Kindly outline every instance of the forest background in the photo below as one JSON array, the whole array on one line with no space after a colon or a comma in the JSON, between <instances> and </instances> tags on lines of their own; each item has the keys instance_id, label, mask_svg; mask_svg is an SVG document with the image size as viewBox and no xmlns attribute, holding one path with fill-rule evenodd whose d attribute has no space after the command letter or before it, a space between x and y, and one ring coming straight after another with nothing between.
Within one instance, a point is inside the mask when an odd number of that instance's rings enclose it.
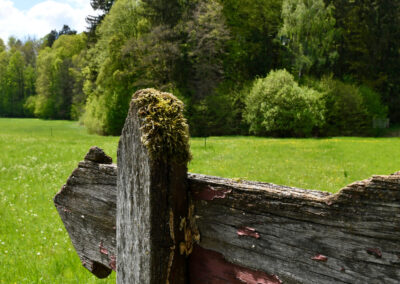
<instances>
[{"instance_id":1,"label":"forest background","mask_svg":"<svg viewBox=\"0 0 400 284\"><path fill-rule=\"evenodd\" d=\"M37 117L45 119L79 120L89 131L105 135L120 135L132 95L138 89L150 87L173 93L185 103L191 134L195 136L228 135L263 135L285 137L356 135L379 135L372 123L389 119L392 124L400 124L400 2L389 0L145 0L91 0L92 7L101 13L97 16L87 16L88 31L78 34L65 25L60 31L52 30L45 38L21 40L11 36L6 42L0 39L0 117Z\"/></svg>"}]
</instances>

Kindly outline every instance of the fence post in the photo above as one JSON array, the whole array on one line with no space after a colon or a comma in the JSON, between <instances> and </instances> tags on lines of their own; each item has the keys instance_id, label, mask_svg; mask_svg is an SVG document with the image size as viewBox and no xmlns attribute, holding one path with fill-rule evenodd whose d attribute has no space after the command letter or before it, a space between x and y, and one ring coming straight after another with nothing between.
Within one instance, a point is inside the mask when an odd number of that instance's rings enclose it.
<instances>
[{"instance_id":1,"label":"fence post","mask_svg":"<svg viewBox=\"0 0 400 284\"><path fill-rule=\"evenodd\" d=\"M186 283L186 256L180 253L180 247L185 241L185 232L180 229L180 225L187 215L188 207L187 187L186 183L187 173L187 163L190 158L189 146L188 127L183 116L183 104L171 94L159 92L153 89L144 89L134 94L120 140L118 150L117 205L117 283Z\"/></svg>"}]
</instances>

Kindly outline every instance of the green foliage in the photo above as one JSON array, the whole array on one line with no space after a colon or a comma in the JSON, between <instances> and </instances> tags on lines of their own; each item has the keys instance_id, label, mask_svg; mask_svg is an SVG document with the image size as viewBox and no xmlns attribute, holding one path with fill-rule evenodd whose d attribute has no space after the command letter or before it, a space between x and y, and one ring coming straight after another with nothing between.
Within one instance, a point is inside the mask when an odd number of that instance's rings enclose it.
<instances>
[{"instance_id":1,"label":"green foliage","mask_svg":"<svg viewBox=\"0 0 400 284\"><path fill-rule=\"evenodd\" d=\"M222 80L224 75L224 69L223 62L226 52L228 42L230 39L230 33L226 25L224 16L222 12L222 5L216 0L210 1L199 1L189 21L185 23L185 31L187 34L186 44L188 53L188 58L191 65L191 75L189 78L189 88L193 91L195 99L204 99L207 95L211 95L214 90Z\"/></svg>"},{"instance_id":2,"label":"green foliage","mask_svg":"<svg viewBox=\"0 0 400 284\"><path fill-rule=\"evenodd\" d=\"M90 132L119 135L123 126L128 110L131 97L133 93L136 89L135 84L136 79L135 66L136 63L130 55L123 52L127 43L130 39L139 37L147 28L148 24L146 20L141 16L142 8L138 1L121 0L116 2L109 13L102 22L98 29L99 38L97 43L88 53L88 59L89 63L84 72L86 78L83 87L85 93L87 97L86 111L81 121L87 126Z\"/></svg>"},{"instance_id":3,"label":"green foliage","mask_svg":"<svg viewBox=\"0 0 400 284\"><path fill-rule=\"evenodd\" d=\"M356 0L352 1L340 0L328 0L336 6L335 15L337 26L341 32L340 40L338 43L340 47L340 57L334 70L337 77L351 76L356 83L368 85L381 94L383 102L389 107L389 115L392 122L400 122L400 70L398 67L400 64L400 56L399 56L400 44L400 1L380 0Z\"/></svg>"},{"instance_id":4,"label":"green foliage","mask_svg":"<svg viewBox=\"0 0 400 284\"><path fill-rule=\"evenodd\" d=\"M260 0L256 1L252 0L222 0L223 11L231 38L227 47L227 57L225 60L225 74L228 79L234 81L238 80L242 83L249 80L253 80L255 76L264 76L272 69L281 64L281 51L279 43L276 39L281 22L281 18L282 0Z\"/></svg>"},{"instance_id":5,"label":"green foliage","mask_svg":"<svg viewBox=\"0 0 400 284\"><path fill-rule=\"evenodd\" d=\"M133 99L137 107L138 114L140 119L142 134L141 140L148 150L154 161L163 160L171 160L177 163L186 164L191 158L189 143L189 129L183 114L183 103L170 93L160 92L154 89L146 89L138 91L134 94Z\"/></svg>"},{"instance_id":6,"label":"green foliage","mask_svg":"<svg viewBox=\"0 0 400 284\"><path fill-rule=\"evenodd\" d=\"M168 91L175 88L176 63L179 59L180 55L178 36L177 31L164 25L160 25L151 29L151 31L146 31L138 37L133 37L124 45L123 52L123 56L129 58L129 65L132 73L138 74L133 85L137 88L145 88L151 86L161 90L166 90Z\"/></svg>"},{"instance_id":7,"label":"green foliage","mask_svg":"<svg viewBox=\"0 0 400 284\"><path fill-rule=\"evenodd\" d=\"M28 97L34 93L33 88L35 75L35 71L32 66L26 64L23 53L14 46L14 48L0 53L0 116L21 117L28 115L24 109L24 103Z\"/></svg>"},{"instance_id":8,"label":"green foliage","mask_svg":"<svg viewBox=\"0 0 400 284\"><path fill-rule=\"evenodd\" d=\"M29 109L33 109L34 114L40 118L53 119L67 119L76 118L77 114L72 111L71 108L74 101L83 101L75 98L82 97L82 87L76 87L82 84L80 60L82 61L82 55L85 51L86 43L86 37L83 33L78 35L62 35L55 41L52 48L48 47L40 51L37 61L37 78L36 85L37 95L29 100L25 106Z\"/></svg>"},{"instance_id":9,"label":"green foliage","mask_svg":"<svg viewBox=\"0 0 400 284\"><path fill-rule=\"evenodd\" d=\"M368 112L363 100L363 97L357 86L339 81L325 76L319 84L318 89L325 94L323 99L326 109L326 124L322 132L324 135L335 136L342 135L346 136L355 135L363 135L367 134L372 125L372 121L368 117Z\"/></svg>"},{"instance_id":10,"label":"green foliage","mask_svg":"<svg viewBox=\"0 0 400 284\"><path fill-rule=\"evenodd\" d=\"M20 49L22 45L22 41L18 39L13 36L10 36L7 43L8 49L12 51L12 52L16 52L15 51Z\"/></svg>"},{"instance_id":11,"label":"green foliage","mask_svg":"<svg viewBox=\"0 0 400 284\"><path fill-rule=\"evenodd\" d=\"M146 18L150 19L152 23L155 26L161 25L165 25L169 27L173 27L179 21L182 14L182 9L185 2L194 2L197 0L141 0L144 7L144 11Z\"/></svg>"},{"instance_id":12,"label":"green foliage","mask_svg":"<svg viewBox=\"0 0 400 284\"><path fill-rule=\"evenodd\" d=\"M324 109L320 99L321 93L306 87L300 87L294 79L292 75L285 70L279 70L275 71L271 71L266 78L261 78L256 80L246 100L246 119L250 125L250 132L258 135L269 134L281 136L295 136L304 137L311 136L314 129L322 126L324 122Z\"/></svg>"},{"instance_id":13,"label":"green foliage","mask_svg":"<svg viewBox=\"0 0 400 284\"><path fill-rule=\"evenodd\" d=\"M24 70L25 64L24 59L22 53L18 50L17 50L11 54L8 64L6 73L7 79L7 83L8 93L6 97L6 103L4 107L8 111L8 115L14 117L18 117L24 113L23 108L23 103L25 94L24 89Z\"/></svg>"},{"instance_id":14,"label":"green foliage","mask_svg":"<svg viewBox=\"0 0 400 284\"><path fill-rule=\"evenodd\" d=\"M0 38L0 53L1 53L6 50L6 47L3 40Z\"/></svg>"},{"instance_id":15,"label":"green foliage","mask_svg":"<svg viewBox=\"0 0 400 284\"><path fill-rule=\"evenodd\" d=\"M9 37L7 49L1 39L0 42L0 117L21 117L32 116L31 112L27 110L24 106L29 97L35 94L36 74L36 54L39 45L37 41L29 39L24 42L22 42L13 37Z\"/></svg>"},{"instance_id":16,"label":"green foliage","mask_svg":"<svg viewBox=\"0 0 400 284\"><path fill-rule=\"evenodd\" d=\"M239 134L248 134L250 116L253 133L288 136L369 134L370 119L389 116L391 124L400 122L400 55L400 2L387 0L167 0L91 0L92 7L104 13L86 18L90 26L86 35L77 35L66 25L59 31L54 30L39 41L29 39L23 42L14 37L9 38L6 46L0 40L0 116L28 116L33 114L42 118L79 119L90 131L107 135L119 135L125 120L132 94L138 89L152 88L176 94L186 103L186 114L193 134L197 136ZM315 92L292 84L286 87L290 97L300 98L293 106L293 113L297 113L305 101L317 101L322 115L328 106L329 123L316 123L310 114L298 114L300 121L309 121L309 127L283 124L277 128L270 126L259 112L244 116L245 98L249 92L246 86L257 78L264 78L271 70L287 69L302 83L309 84L307 75L318 79L332 73L332 81L352 82L344 84L314 81L314 89L325 94L323 99L310 99L318 96ZM288 104L285 113L289 113L289 102L282 100L275 104ZM342 118L342 112L353 118Z\"/></svg>"},{"instance_id":17,"label":"green foliage","mask_svg":"<svg viewBox=\"0 0 400 284\"><path fill-rule=\"evenodd\" d=\"M94 44L97 40L96 31L97 28L103 20L106 14L108 14L111 9L111 8L115 1L113 0L91 0L90 3L93 9L93 10L102 12L100 15L99 13L95 16L90 16L90 15L86 17L86 21L89 25L87 34L88 36L88 42L93 42Z\"/></svg>"},{"instance_id":18,"label":"green foliage","mask_svg":"<svg viewBox=\"0 0 400 284\"><path fill-rule=\"evenodd\" d=\"M86 103L85 112L81 118L81 122L85 125L89 133L96 133L102 135L106 135L105 131L103 127L106 123L105 118L107 117L103 113L107 107L104 96L98 96L92 93L88 98Z\"/></svg>"},{"instance_id":19,"label":"green foliage","mask_svg":"<svg viewBox=\"0 0 400 284\"><path fill-rule=\"evenodd\" d=\"M51 48L57 39L63 35L74 35L78 33L74 30L70 30L72 29L67 25L63 25L63 28L59 31L53 30L48 34L44 37L43 42L43 48L48 47L50 47Z\"/></svg>"},{"instance_id":20,"label":"green foliage","mask_svg":"<svg viewBox=\"0 0 400 284\"><path fill-rule=\"evenodd\" d=\"M363 103L369 116L373 118L387 118L388 112L388 107L382 104L382 102L380 94L376 92L372 89L364 85L363 85L359 87L359 91L361 94L363 99Z\"/></svg>"},{"instance_id":21,"label":"green foliage","mask_svg":"<svg viewBox=\"0 0 400 284\"><path fill-rule=\"evenodd\" d=\"M294 55L294 69L298 72L299 77L312 71L315 75L325 71L334 63L338 56L337 48L335 44L335 38L337 34L335 27L335 19L333 15L334 8L333 5L325 6L324 0L283 0L282 13L283 25L279 33L285 45L288 40L288 46Z\"/></svg>"},{"instance_id":22,"label":"green foliage","mask_svg":"<svg viewBox=\"0 0 400 284\"><path fill-rule=\"evenodd\" d=\"M248 134L248 126L243 117L243 113L245 108L245 98L250 90L248 86L236 89L231 82L220 85L212 94L207 96L203 99L195 103L188 103L188 109L186 113L190 126L190 132L192 137L205 137L221 135L235 135L239 134L244 135Z\"/></svg>"}]
</instances>

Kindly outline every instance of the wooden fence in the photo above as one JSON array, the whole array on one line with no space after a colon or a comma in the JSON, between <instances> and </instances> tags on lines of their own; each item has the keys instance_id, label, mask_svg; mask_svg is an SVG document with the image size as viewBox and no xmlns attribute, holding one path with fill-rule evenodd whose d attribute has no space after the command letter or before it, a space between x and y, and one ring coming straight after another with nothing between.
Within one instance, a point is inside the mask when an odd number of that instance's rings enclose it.
<instances>
[{"instance_id":1,"label":"wooden fence","mask_svg":"<svg viewBox=\"0 0 400 284\"><path fill-rule=\"evenodd\" d=\"M400 173L386 176L377 176L349 185L336 194L288 187L265 183L234 180L188 173L186 164L189 157L186 125L182 115L182 105L173 96L148 89L137 92L133 98L118 148L118 168L101 149L93 147L71 175L54 200L55 204L84 267L100 278L106 277L115 269L118 283L289 283L400 283Z\"/></svg>"}]
</instances>

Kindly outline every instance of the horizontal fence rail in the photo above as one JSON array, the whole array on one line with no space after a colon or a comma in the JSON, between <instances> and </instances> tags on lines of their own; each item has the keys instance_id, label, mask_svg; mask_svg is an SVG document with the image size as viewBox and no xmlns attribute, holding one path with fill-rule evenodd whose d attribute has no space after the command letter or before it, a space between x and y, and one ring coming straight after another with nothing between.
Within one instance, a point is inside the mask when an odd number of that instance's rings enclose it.
<instances>
[{"instance_id":1,"label":"horizontal fence rail","mask_svg":"<svg viewBox=\"0 0 400 284\"><path fill-rule=\"evenodd\" d=\"M301 283L357 283L374 283L396 283L400 278L400 175L379 176L349 185L336 194L278 186L271 184L233 180L188 173L187 181L194 210L194 217L201 238L189 258L191 283L205 283L213 277L227 277L219 274L218 269L227 266L231 267L231 275L247 275L251 272L238 272L239 268L252 271L258 278L273 279L291 283L297 281ZM116 248L116 196L117 166L113 164L104 164L85 159L72 174L61 191L55 198L55 203L84 266L97 276L105 278L115 268Z\"/></svg>"}]
</instances>

